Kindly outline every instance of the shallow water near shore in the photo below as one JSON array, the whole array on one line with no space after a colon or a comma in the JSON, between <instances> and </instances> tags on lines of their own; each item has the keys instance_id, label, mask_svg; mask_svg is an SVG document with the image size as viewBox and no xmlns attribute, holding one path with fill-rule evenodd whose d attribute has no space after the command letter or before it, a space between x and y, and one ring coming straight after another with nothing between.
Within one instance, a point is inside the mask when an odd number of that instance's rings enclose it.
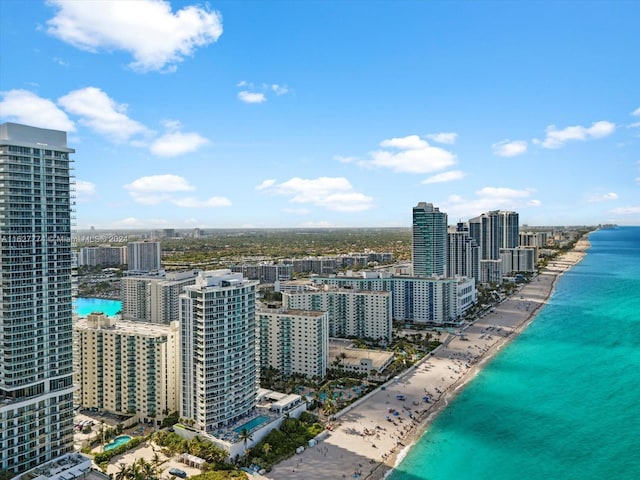
<instances>
[{"instance_id":1,"label":"shallow water near shore","mask_svg":"<svg viewBox=\"0 0 640 480\"><path fill-rule=\"evenodd\" d=\"M391 480L490 479L504 480L545 479L617 479L640 478L640 422L637 417L640 397L640 227L621 227L616 229L596 231L590 235L591 246L585 259L563 275L558 281L555 292L530 326L490 362L461 394L441 414L387 479Z\"/></svg>"}]
</instances>

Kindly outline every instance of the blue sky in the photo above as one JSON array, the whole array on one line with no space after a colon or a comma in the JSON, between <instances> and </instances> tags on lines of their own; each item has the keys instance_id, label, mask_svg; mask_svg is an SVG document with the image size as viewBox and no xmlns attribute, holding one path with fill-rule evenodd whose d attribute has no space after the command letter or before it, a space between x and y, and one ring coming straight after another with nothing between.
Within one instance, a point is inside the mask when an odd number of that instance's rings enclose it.
<instances>
[{"instance_id":1,"label":"blue sky","mask_svg":"<svg viewBox=\"0 0 640 480\"><path fill-rule=\"evenodd\" d=\"M409 227L412 207L420 201L430 202L449 214L451 224L493 209L518 210L522 224L545 225L614 223L640 226L640 3L616 1L558 2L278 1L196 2L188 1L5 1L0 2L0 120L69 131L69 145L75 149L78 228L235 227Z\"/></svg>"}]
</instances>

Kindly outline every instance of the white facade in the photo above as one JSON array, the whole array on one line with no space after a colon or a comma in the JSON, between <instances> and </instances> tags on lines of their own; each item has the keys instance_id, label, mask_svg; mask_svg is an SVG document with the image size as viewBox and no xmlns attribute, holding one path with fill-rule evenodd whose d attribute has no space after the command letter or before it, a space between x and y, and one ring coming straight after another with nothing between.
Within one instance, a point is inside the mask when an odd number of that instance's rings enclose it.
<instances>
[{"instance_id":1,"label":"white facade","mask_svg":"<svg viewBox=\"0 0 640 480\"><path fill-rule=\"evenodd\" d=\"M328 313L319 311L263 309L257 312L259 334L260 368L270 367L275 368L284 375L299 374L305 375L309 378L316 377L321 380L325 377L328 363L329 321Z\"/></svg>"},{"instance_id":2,"label":"white facade","mask_svg":"<svg viewBox=\"0 0 640 480\"><path fill-rule=\"evenodd\" d=\"M127 264L127 246L116 247L105 245L100 246L86 247L82 247L79 252L78 259L78 266L117 266Z\"/></svg>"},{"instance_id":3,"label":"white facade","mask_svg":"<svg viewBox=\"0 0 640 480\"><path fill-rule=\"evenodd\" d=\"M303 310L327 311L329 315L329 333L331 337L352 338L368 338L390 342L392 338L392 308L391 293L386 291L368 291L353 289L324 288L317 291L289 292L283 292L283 306L288 309Z\"/></svg>"},{"instance_id":4,"label":"white facade","mask_svg":"<svg viewBox=\"0 0 640 480\"><path fill-rule=\"evenodd\" d=\"M128 242L127 249L128 270L134 272L149 272L159 270L161 269L161 247L160 242L146 241Z\"/></svg>"},{"instance_id":5,"label":"white facade","mask_svg":"<svg viewBox=\"0 0 640 480\"><path fill-rule=\"evenodd\" d=\"M94 408L116 414L132 414L143 420L162 420L166 415L178 411L179 331L178 321L167 325L158 325L139 322L119 321L100 313L90 315L85 319L79 319L74 326L74 382L76 386L75 403L87 408Z\"/></svg>"},{"instance_id":6,"label":"white facade","mask_svg":"<svg viewBox=\"0 0 640 480\"><path fill-rule=\"evenodd\" d=\"M468 229L461 224L449 229L448 234L448 261L447 276L450 277L460 276L478 278L479 272L480 250L476 242L470 235Z\"/></svg>"},{"instance_id":7,"label":"white facade","mask_svg":"<svg viewBox=\"0 0 640 480\"><path fill-rule=\"evenodd\" d=\"M464 294L465 298L475 302L476 294L475 283L473 279L464 277L448 278L431 278L396 276L390 275L380 272L365 272L359 276L316 277L313 281L319 285L330 285L345 289L360 290L391 291L392 315L392 320L435 324L456 323L464 311L459 310L458 294L459 290L472 286L471 291ZM459 304L468 308L471 304L465 299Z\"/></svg>"},{"instance_id":8,"label":"white facade","mask_svg":"<svg viewBox=\"0 0 640 480\"><path fill-rule=\"evenodd\" d=\"M0 469L16 474L32 468L73 450L72 293L71 211L72 207L70 154L75 151L67 147L66 132L32 127L11 123L0 124L0 230L2 237L0 244L0 380Z\"/></svg>"},{"instance_id":9,"label":"white facade","mask_svg":"<svg viewBox=\"0 0 640 480\"><path fill-rule=\"evenodd\" d=\"M185 293L180 296L181 360L181 416L193 420L196 430L212 432L221 427L232 424L251 413L255 407L259 378L255 310L255 292L258 282L245 280L241 274L226 269L199 273L195 285L185 287Z\"/></svg>"},{"instance_id":10,"label":"white facade","mask_svg":"<svg viewBox=\"0 0 640 480\"><path fill-rule=\"evenodd\" d=\"M121 281L122 311L123 318L128 320L145 321L163 324L168 324L179 319L179 297L183 292L185 286L194 285L199 270L191 270L184 272L159 273L158 275L128 276L123 277Z\"/></svg>"}]
</instances>

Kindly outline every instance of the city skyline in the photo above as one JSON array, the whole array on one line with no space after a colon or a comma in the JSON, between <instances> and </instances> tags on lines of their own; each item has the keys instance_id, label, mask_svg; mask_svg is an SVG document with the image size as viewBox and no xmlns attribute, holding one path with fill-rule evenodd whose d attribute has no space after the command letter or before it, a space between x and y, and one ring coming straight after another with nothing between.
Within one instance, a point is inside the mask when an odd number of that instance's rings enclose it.
<instances>
[{"instance_id":1,"label":"city skyline","mask_svg":"<svg viewBox=\"0 0 640 480\"><path fill-rule=\"evenodd\" d=\"M631 2L446 2L379 2L307 3L213 2L206 7L193 1L151 2L71 2L50 1L25 3L4 1L0 7L0 121L68 131L68 145L75 150L78 229L178 228L411 227L411 207L422 200L435 204L456 224L491 210L518 211L522 225L613 224L640 225L640 87L636 82L640 69L627 52L640 50L640 40L633 33L640 6Z\"/></svg>"}]
</instances>

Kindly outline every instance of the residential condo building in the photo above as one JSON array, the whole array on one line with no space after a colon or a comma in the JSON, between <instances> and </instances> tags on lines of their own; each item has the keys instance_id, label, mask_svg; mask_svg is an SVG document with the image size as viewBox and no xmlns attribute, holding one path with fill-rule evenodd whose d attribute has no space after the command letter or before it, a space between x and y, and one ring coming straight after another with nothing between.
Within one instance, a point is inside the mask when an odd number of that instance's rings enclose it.
<instances>
[{"instance_id":1,"label":"residential condo building","mask_svg":"<svg viewBox=\"0 0 640 480\"><path fill-rule=\"evenodd\" d=\"M71 171L69 155L75 151L68 147L65 132L4 122L0 127L0 283L1 298L0 309L0 468L15 475L73 450L72 272L71 230L73 197L71 191Z\"/></svg>"},{"instance_id":2,"label":"residential condo building","mask_svg":"<svg viewBox=\"0 0 640 480\"><path fill-rule=\"evenodd\" d=\"M330 337L349 338L368 338L391 343L392 337L392 300L391 293L387 291L369 291L354 289L331 288L327 285L316 291L283 292L283 306L288 309L303 310L328 311Z\"/></svg>"},{"instance_id":3,"label":"residential condo building","mask_svg":"<svg viewBox=\"0 0 640 480\"><path fill-rule=\"evenodd\" d=\"M160 325L118 320L96 312L84 319L77 320L74 326L74 381L76 388L74 395L76 404L88 409L93 408L114 414L133 415L146 422L159 422L169 414L179 410L179 383L178 379L179 363L179 327L177 321L167 325Z\"/></svg>"},{"instance_id":4,"label":"residential condo building","mask_svg":"<svg viewBox=\"0 0 640 480\"><path fill-rule=\"evenodd\" d=\"M149 272L156 271L161 269L161 247L160 242L150 241L138 241L128 243L127 250L128 270L132 272Z\"/></svg>"},{"instance_id":5,"label":"residential condo building","mask_svg":"<svg viewBox=\"0 0 640 480\"><path fill-rule=\"evenodd\" d=\"M269 367L277 369L282 375L289 376L296 374L305 375L309 378L324 379L328 365L329 333L329 317L327 312L319 311L276 309L262 309L257 312L257 319L259 334L259 341L260 363L261 368Z\"/></svg>"},{"instance_id":6,"label":"residential condo building","mask_svg":"<svg viewBox=\"0 0 640 480\"><path fill-rule=\"evenodd\" d=\"M413 276L420 277L445 276L447 267L447 214L440 211L430 203L420 202L413 208L412 235L412 250Z\"/></svg>"},{"instance_id":7,"label":"residential condo building","mask_svg":"<svg viewBox=\"0 0 640 480\"><path fill-rule=\"evenodd\" d=\"M195 429L211 433L222 427L232 424L251 413L256 405L259 378L255 312L256 288L258 282L244 279L241 274L225 269L198 273L194 286L187 286L180 298L181 355L181 416L193 421Z\"/></svg>"},{"instance_id":8,"label":"residential condo building","mask_svg":"<svg viewBox=\"0 0 640 480\"><path fill-rule=\"evenodd\" d=\"M195 284L196 277L200 270L192 270L181 272L168 272L160 271L155 274L129 275L122 278L121 283L122 309L122 317L127 320L142 321L163 324L168 324L179 319L179 296L184 292L184 287Z\"/></svg>"}]
</instances>

